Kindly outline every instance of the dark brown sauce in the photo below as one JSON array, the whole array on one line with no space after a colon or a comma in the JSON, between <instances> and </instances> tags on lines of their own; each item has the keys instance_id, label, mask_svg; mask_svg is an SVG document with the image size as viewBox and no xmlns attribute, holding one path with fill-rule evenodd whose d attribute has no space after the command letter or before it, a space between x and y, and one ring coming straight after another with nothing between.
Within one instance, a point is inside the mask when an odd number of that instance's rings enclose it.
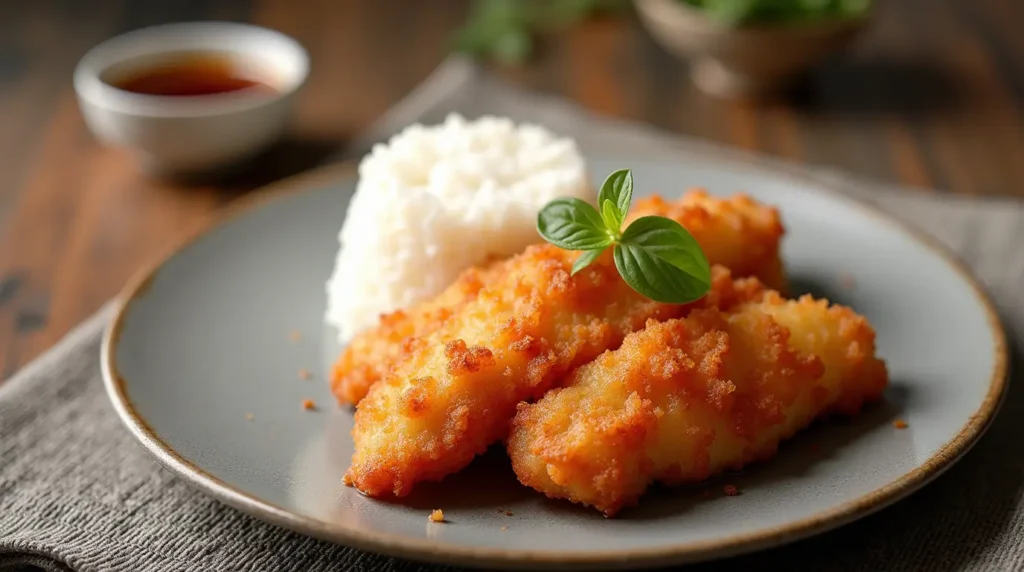
<instances>
[{"instance_id":1,"label":"dark brown sauce","mask_svg":"<svg viewBox=\"0 0 1024 572\"><path fill-rule=\"evenodd\" d=\"M211 54L185 58L135 71L111 82L113 86L126 91L147 95L185 97L221 94L250 90L269 94L275 91L270 85L241 74L237 67L230 59Z\"/></svg>"}]
</instances>

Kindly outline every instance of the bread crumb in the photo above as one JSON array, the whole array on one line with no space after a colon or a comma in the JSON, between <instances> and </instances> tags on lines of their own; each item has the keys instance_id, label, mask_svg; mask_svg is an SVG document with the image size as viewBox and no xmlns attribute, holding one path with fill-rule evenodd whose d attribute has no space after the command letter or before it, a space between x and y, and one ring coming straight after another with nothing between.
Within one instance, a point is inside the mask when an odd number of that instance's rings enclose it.
<instances>
[{"instance_id":1,"label":"bread crumb","mask_svg":"<svg viewBox=\"0 0 1024 572\"><path fill-rule=\"evenodd\" d=\"M252 421L254 417L255 416L251 413L247 412L245 415L246 422L247 421Z\"/></svg>"},{"instance_id":2,"label":"bread crumb","mask_svg":"<svg viewBox=\"0 0 1024 572\"><path fill-rule=\"evenodd\" d=\"M444 522L444 517L442 509L435 509L430 513L429 520L432 522Z\"/></svg>"},{"instance_id":3,"label":"bread crumb","mask_svg":"<svg viewBox=\"0 0 1024 572\"><path fill-rule=\"evenodd\" d=\"M302 409L309 411L316 409L316 405L314 401L310 399L306 399L302 401Z\"/></svg>"},{"instance_id":4,"label":"bread crumb","mask_svg":"<svg viewBox=\"0 0 1024 572\"><path fill-rule=\"evenodd\" d=\"M298 370L298 376L303 380L309 380L313 377L310 371L304 368L302 368Z\"/></svg>"},{"instance_id":5,"label":"bread crumb","mask_svg":"<svg viewBox=\"0 0 1024 572\"><path fill-rule=\"evenodd\" d=\"M289 333L289 337L292 341L296 342L301 340L302 339L302 335L300 331L296 330L291 330Z\"/></svg>"},{"instance_id":6,"label":"bread crumb","mask_svg":"<svg viewBox=\"0 0 1024 572\"><path fill-rule=\"evenodd\" d=\"M840 284L844 289L851 290L855 288L855 283L854 276L850 272L846 271L841 271L839 274L839 280Z\"/></svg>"},{"instance_id":7,"label":"bread crumb","mask_svg":"<svg viewBox=\"0 0 1024 572\"><path fill-rule=\"evenodd\" d=\"M904 429L908 427L908 423L905 421L901 419L897 419L897 420L893 422L893 426L898 429Z\"/></svg>"},{"instance_id":8,"label":"bread crumb","mask_svg":"<svg viewBox=\"0 0 1024 572\"><path fill-rule=\"evenodd\" d=\"M502 532L507 531L509 527L506 524L504 527L503 525L500 529Z\"/></svg>"},{"instance_id":9,"label":"bread crumb","mask_svg":"<svg viewBox=\"0 0 1024 572\"><path fill-rule=\"evenodd\" d=\"M513 516L513 512L510 510L508 510L503 513L507 516Z\"/></svg>"},{"instance_id":10,"label":"bread crumb","mask_svg":"<svg viewBox=\"0 0 1024 572\"><path fill-rule=\"evenodd\" d=\"M353 486L353 482L352 478L349 473L346 472L343 477L342 480L343 485L348 486Z\"/></svg>"},{"instance_id":11,"label":"bread crumb","mask_svg":"<svg viewBox=\"0 0 1024 572\"><path fill-rule=\"evenodd\" d=\"M738 496L739 492L738 488L734 485L730 485L723 486L723 492L728 496Z\"/></svg>"}]
</instances>

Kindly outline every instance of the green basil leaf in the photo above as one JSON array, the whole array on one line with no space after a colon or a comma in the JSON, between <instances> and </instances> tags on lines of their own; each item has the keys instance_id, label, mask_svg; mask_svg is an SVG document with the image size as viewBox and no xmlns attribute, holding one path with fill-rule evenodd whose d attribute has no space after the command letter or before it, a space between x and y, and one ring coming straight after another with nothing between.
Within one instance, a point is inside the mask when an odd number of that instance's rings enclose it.
<instances>
[{"instance_id":1,"label":"green basil leaf","mask_svg":"<svg viewBox=\"0 0 1024 572\"><path fill-rule=\"evenodd\" d=\"M693 301L705 295L710 287L710 266L697 241L679 223L663 217L647 216L636 220L627 228L614 252L616 266L626 282L638 292L656 301L667 303L681 304Z\"/></svg>"},{"instance_id":2,"label":"green basil leaf","mask_svg":"<svg viewBox=\"0 0 1024 572\"><path fill-rule=\"evenodd\" d=\"M662 259L694 276L707 277L706 281L710 284L710 266L699 243L683 226L674 220L659 216L646 216L633 221L623 234L621 242L642 247Z\"/></svg>"},{"instance_id":3,"label":"green basil leaf","mask_svg":"<svg viewBox=\"0 0 1024 572\"><path fill-rule=\"evenodd\" d=\"M599 214L593 206L577 198L559 198L550 202L538 213L537 230L545 240L561 248L569 250L589 250L607 247L612 243L612 239Z\"/></svg>"},{"instance_id":4,"label":"green basil leaf","mask_svg":"<svg viewBox=\"0 0 1024 572\"><path fill-rule=\"evenodd\" d=\"M616 207L618 224L612 225L607 223L609 228L617 232L621 227L622 222L625 218L630 206L633 188L633 178L630 169L623 169L614 172L606 178L599 192L597 204L603 206L606 201L610 201Z\"/></svg>"},{"instance_id":5,"label":"green basil leaf","mask_svg":"<svg viewBox=\"0 0 1024 572\"><path fill-rule=\"evenodd\" d=\"M623 220L615 205L613 204L611 200L605 199L601 205L601 217L607 229L613 230L617 233L621 227Z\"/></svg>"},{"instance_id":6,"label":"green basil leaf","mask_svg":"<svg viewBox=\"0 0 1024 572\"><path fill-rule=\"evenodd\" d=\"M635 291L657 302L673 304L685 304L699 299L705 295L710 287L708 283L692 276L636 245L616 244L614 251L614 258L617 269L624 279Z\"/></svg>"},{"instance_id":7,"label":"green basil leaf","mask_svg":"<svg viewBox=\"0 0 1024 572\"><path fill-rule=\"evenodd\" d=\"M571 275L574 275L578 272L592 263L605 251L607 247L602 247L604 248L595 249L582 252L575 261L571 271Z\"/></svg>"}]
</instances>

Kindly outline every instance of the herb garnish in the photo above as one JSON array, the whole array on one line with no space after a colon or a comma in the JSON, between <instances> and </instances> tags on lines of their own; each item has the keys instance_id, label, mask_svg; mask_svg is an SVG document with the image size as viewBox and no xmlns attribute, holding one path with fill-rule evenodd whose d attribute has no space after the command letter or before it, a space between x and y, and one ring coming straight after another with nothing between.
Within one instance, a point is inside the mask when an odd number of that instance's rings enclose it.
<instances>
[{"instance_id":1,"label":"herb garnish","mask_svg":"<svg viewBox=\"0 0 1024 572\"><path fill-rule=\"evenodd\" d=\"M599 191L598 200L599 210L585 201L574 198L562 198L551 201L538 213L537 230L545 240L563 249L582 251L571 269L573 274L592 263L609 247L613 247L615 265L623 279L637 292L657 302L680 304L691 302L704 296L710 288L710 266L698 242L682 225L671 219L659 216L647 216L636 219L623 232L622 227L631 203L634 179L629 169L615 171L607 178Z\"/></svg>"},{"instance_id":2,"label":"herb garnish","mask_svg":"<svg viewBox=\"0 0 1024 572\"><path fill-rule=\"evenodd\" d=\"M750 24L808 21L820 19L861 17L869 11L872 1L868 0L679 0L684 4L702 10L710 17L725 24L734 26Z\"/></svg>"},{"instance_id":3,"label":"herb garnish","mask_svg":"<svg viewBox=\"0 0 1024 572\"><path fill-rule=\"evenodd\" d=\"M618 12L630 7L629 0L549 0L545 1L529 0L476 0L465 23L459 30L455 38L456 49L483 58L492 58L507 64L521 64L532 55L538 35L563 30L593 15Z\"/></svg>"},{"instance_id":4,"label":"herb garnish","mask_svg":"<svg viewBox=\"0 0 1024 572\"><path fill-rule=\"evenodd\" d=\"M632 5L628 0L475 0L465 22L455 37L455 46L458 50L481 58L492 59L508 64L520 64L527 60L535 50L538 37L564 30L594 15L623 13ZM838 18L857 18L866 16L874 0L676 0L682 4L701 11L710 18L727 26L805 22Z\"/></svg>"}]
</instances>

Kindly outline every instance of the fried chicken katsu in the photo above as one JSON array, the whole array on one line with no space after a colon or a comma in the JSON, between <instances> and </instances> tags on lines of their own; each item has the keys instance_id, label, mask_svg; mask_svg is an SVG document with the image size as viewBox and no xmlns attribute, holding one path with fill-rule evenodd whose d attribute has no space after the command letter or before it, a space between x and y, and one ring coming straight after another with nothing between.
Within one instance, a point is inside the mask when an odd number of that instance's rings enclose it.
<instances>
[{"instance_id":1,"label":"fried chicken katsu","mask_svg":"<svg viewBox=\"0 0 1024 572\"><path fill-rule=\"evenodd\" d=\"M656 197L637 200L628 220L651 215L665 216L682 224L698 241L710 263L725 266L737 277L754 276L773 289L785 289L785 280L779 255L779 244L783 231L777 209L757 203L743 194L726 199L713 197L700 190L694 190L673 202ZM503 260L465 271L458 280L436 297L418 305L382 316L377 327L357 335L341 354L332 371L331 389L340 403L358 404L373 385L383 378L390 368L409 355L414 339L432 335L467 304L475 299L488 282L504 274ZM457 339L457 335L440 342L445 343Z\"/></svg>"},{"instance_id":2,"label":"fried chicken katsu","mask_svg":"<svg viewBox=\"0 0 1024 572\"><path fill-rule=\"evenodd\" d=\"M625 335L640 328L650 319L663 320L677 317L696 307L711 305L731 306L756 296L762 287L754 280L733 281L727 270L715 267L711 294L687 306L656 303L633 290L617 273L610 250L575 275L569 274L577 253L540 243L509 260L502 273L431 334L407 342L406 354L379 383L373 386L357 408L352 435L356 449L345 481L370 496L407 495L418 481L438 480L463 468L487 447L505 437L519 401L537 399L572 370L620 343Z\"/></svg>"},{"instance_id":3,"label":"fried chicken katsu","mask_svg":"<svg viewBox=\"0 0 1024 572\"><path fill-rule=\"evenodd\" d=\"M499 260L463 271L459 278L437 296L407 310L398 310L382 316L377 327L354 337L344 350L332 369L331 389L339 402L356 404L364 397L371 386L382 378L388 368L402 356L406 346L406 341L426 334L438 328L457 310L476 297L483 285L500 274L505 262Z\"/></svg>"},{"instance_id":4,"label":"fried chicken katsu","mask_svg":"<svg viewBox=\"0 0 1024 572\"><path fill-rule=\"evenodd\" d=\"M573 372L562 388L553 390L535 404L521 404L513 421L507 449L520 482L549 496L592 506L609 516L636 502L650 484L657 481L671 485L700 481L713 475L774 456L779 443L810 423L814 418L832 412L855 414L865 401L879 399L888 381L885 364L875 356L874 331L866 320L849 309L805 296L797 301L786 301L770 290L757 300L727 311L712 308L695 310L683 319L649 321L645 329L628 335L619 349L607 352Z\"/></svg>"}]
</instances>

